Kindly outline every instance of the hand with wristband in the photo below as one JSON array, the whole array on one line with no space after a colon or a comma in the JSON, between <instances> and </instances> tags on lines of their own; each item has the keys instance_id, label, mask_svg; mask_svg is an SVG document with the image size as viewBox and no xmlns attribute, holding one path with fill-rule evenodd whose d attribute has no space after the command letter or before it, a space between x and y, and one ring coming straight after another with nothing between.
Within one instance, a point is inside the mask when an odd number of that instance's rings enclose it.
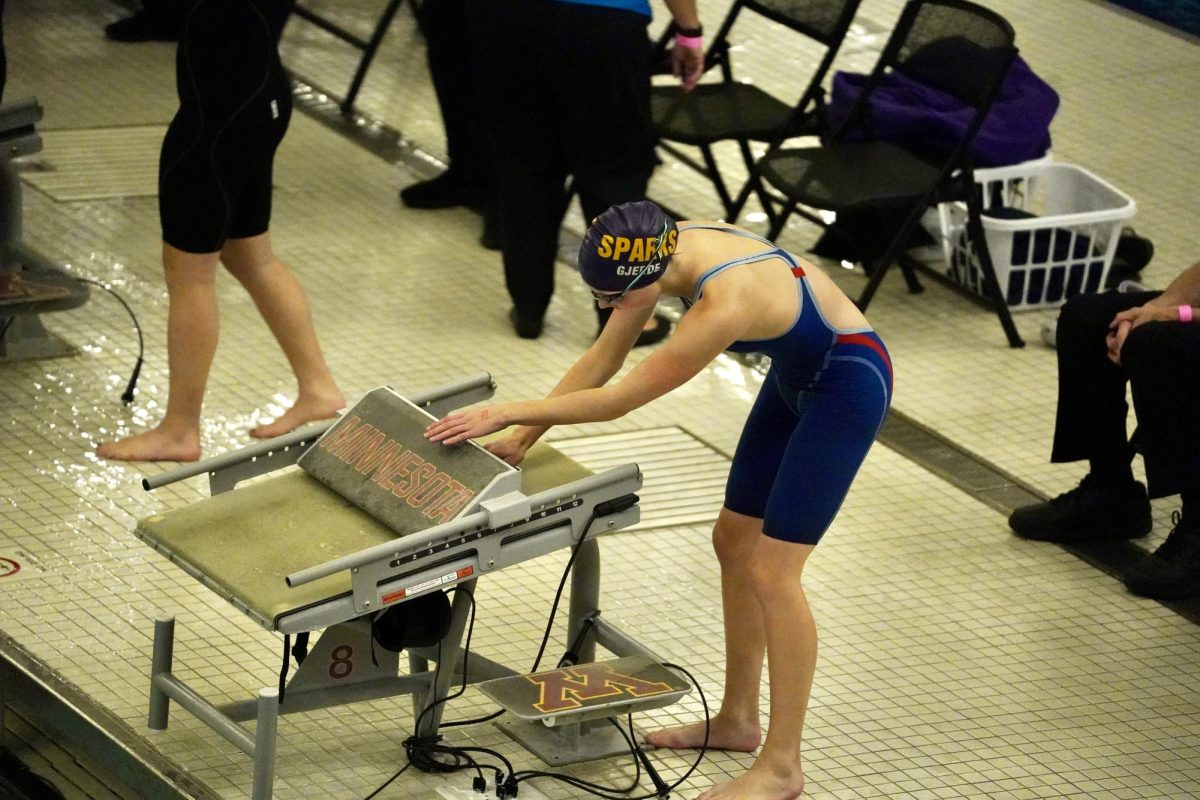
<instances>
[{"instance_id":1,"label":"hand with wristband","mask_svg":"<svg viewBox=\"0 0 1200 800\"><path fill-rule=\"evenodd\" d=\"M1117 313L1109 326L1109 332L1106 338L1109 359L1114 363L1120 365L1120 354L1125 340L1132 329L1147 322L1179 322L1192 323L1194 318L1192 305L1185 301L1181 303L1179 298L1164 292L1164 294L1142 305Z\"/></svg>"},{"instance_id":2,"label":"hand with wristband","mask_svg":"<svg viewBox=\"0 0 1200 800\"><path fill-rule=\"evenodd\" d=\"M684 92L690 92L698 82L704 70L703 26L685 27L677 25L671 55L673 74L681 80L681 86Z\"/></svg>"}]
</instances>

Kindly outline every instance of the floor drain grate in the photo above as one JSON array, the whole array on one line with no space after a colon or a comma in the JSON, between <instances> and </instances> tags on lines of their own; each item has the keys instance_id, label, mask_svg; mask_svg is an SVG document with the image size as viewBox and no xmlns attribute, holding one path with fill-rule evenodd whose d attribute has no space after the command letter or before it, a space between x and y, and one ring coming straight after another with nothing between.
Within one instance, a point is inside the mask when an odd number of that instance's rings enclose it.
<instances>
[{"instance_id":1,"label":"floor drain grate","mask_svg":"<svg viewBox=\"0 0 1200 800\"><path fill-rule=\"evenodd\" d=\"M161 125L47 131L41 132L43 151L39 156L41 168L22 172L22 179L58 202L157 195L159 154L167 127Z\"/></svg>"},{"instance_id":2,"label":"floor drain grate","mask_svg":"<svg viewBox=\"0 0 1200 800\"><path fill-rule=\"evenodd\" d=\"M640 493L642 520L630 530L637 530L713 523L724 499L724 489L730 465L729 458L681 428L666 427L640 431L557 440L552 443L557 449L595 472L631 462L639 465L644 477L644 485Z\"/></svg>"}]
</instances>

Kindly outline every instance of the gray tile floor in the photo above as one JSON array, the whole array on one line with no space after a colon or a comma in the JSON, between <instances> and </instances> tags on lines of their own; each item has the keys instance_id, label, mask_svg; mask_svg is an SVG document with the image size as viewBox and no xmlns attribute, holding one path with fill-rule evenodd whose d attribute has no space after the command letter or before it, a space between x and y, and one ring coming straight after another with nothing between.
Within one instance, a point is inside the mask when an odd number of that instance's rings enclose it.
<instances>
[{"instance_id":1,"label":"gray tile floor","mask_svg":"<svg viewBox=\"0 0 1200 800\"><path fill-rule=\"evenodd\" d=\"M808 796L819 798L1188 798L1200 795L1200 629L1060 550L1014 539L998 513L885 447L877 447L807 574L823 641L807 737ZM99 0L10 0L6 13L10 98L35 93L45 107L46 149L25 168L26 238L77 274L110 283L134 305L145 331L148 357L136 402L126 410L119 400L137 344L121 307L104 295L47 323L81 350L75 358L0 366L6 436L0 446L0 556L20 559L27 569L0 584L0 632L121 720L134 735L223 798L246 796L250 767L240 753L182 712L158 735L143 728L152 618L160 608L180 614L177 670L213 700L241 700L275 679L279 641L131 536L137 518L196 500L206 492L198 480L147 494L138 481L164 468L107 464L90 454L96 441L151 424L165 402L165 304L152 182L156 135L174 111L173 48L165 44L113 45L100 30L124 11ZM485 368L497 378L500 400L543 394L592 338L586 293L564 265L544 337L534 344L511 337L498 256L477 246L479 219L466 211L418 212L399 207L395 190L430 173L381 159L299 113L277 157L273 234L278 249L307 287L324 348L343 388L353 396L384 382L412 390ZM1063 95L1053 129L1055 158L1092 169L1137 199L1135 227L1157 245L1145 282L1161 286L1200 255L1195 184L1200 157L1200 50L1196 42L1097 1L994 0L989 4L1013 21L1024 58ZM913 298L890 276L869 312L896 360L896 409L1049 494L1068 487L1079 471L1046 463L1053 416L1054 355L1037 338L1051 311L1023 312L1016 321L1029 347L1009 350L992 314L935 285ZM720 697L721 642L715 566L703 515L612 536L605 543L605 613L651 646L694 670L712 701ZM377 702L283 719L276 795L282 798L363 798L400 766L411 720L406 703ZM220 282L223 335L208 393L203 447L211 455L248 444L247 429L294 396L289 371L247 296L225 275ZM554 432L557 440L679 427L721 452L730 453L760 378L736 360L723 358L683 389L619 421ZM361 110L405 134L436 165L443 143L419 39L407 8L397 17L362 92ZM479 649L501 661L530 661L563 560L550 556L481 582ZM284 35L284 58L301 79L336 94L348 83L354 62L347 48L310 25L293 20ZM737 57L769 87L784 91L789 70L804 60L777 30L755 31ZM863 70L899 12L900 0L865 0L837 68ZM654 178L653 195L700 218L717 214L716 201L690 173L668 162ZM748 765L749 756L712 754L678 794L688 797ZM455 730L455 741L498 747L531 769L535 760L490 726ZM360 29L371 25L378 1L310 2ZM408 772L380 797L431 797L438 780ZM618 761L571 768L575 775L617 784L632 768ZM640 720L646 728L696 715L695 697ZM462 719L490 709L480 694L470 690L448 716ZM814 228L796 222L781 242L802 253L815 239ZM656 755L668 780L686 770L687 757ZM1156 503L1155 543L1167 530L1170 500ZM116 142L113 161L86 157L101 139ZM852 295L863 276L826 265ZM703 21L715 25L724 3L702 0ZM578 796L550 782L538 785L551 798ZM736 154L720 154L735 175Z\"/></svg>"}]
</instances>

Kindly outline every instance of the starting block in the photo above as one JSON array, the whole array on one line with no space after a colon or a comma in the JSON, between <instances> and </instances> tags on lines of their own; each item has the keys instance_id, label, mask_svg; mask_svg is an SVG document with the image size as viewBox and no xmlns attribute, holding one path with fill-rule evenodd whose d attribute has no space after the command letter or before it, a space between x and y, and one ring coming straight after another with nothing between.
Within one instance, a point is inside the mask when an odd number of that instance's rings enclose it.
<instances>
[{"instance_id":1,"label":"starting block","mask_svg":"<svg viewBox=\"0 0 1200 800\"><path fill-rule=\"evenodd\" d=\"M44 111L35 99L27 98L0 106L0 362L56 357L74 354L76 349L45 329L41 321L40 314L74 309L86 303L89 297L88 287L25 243L22 238L22 196L21 183L11 159L40 152L43 143L35 128Z\"/></svg>"},{"instance_id":2,"label":"starting block","mask_svg":"<svg viewBox=\"0 0 1200 800\"><path fill-rule=\"evenodd\" d=\"M592 741L616 732L595 718L623 713L632 703L648 709L672 702L688 690L657 656L600 616L598 535L637 523L641 473L633 463L594 474L545 444L532 447L518 471L474 443L449 447L423 439L427 423L452 409L490 396L495 386L485 372L459 382L404 398L387 387L371 392L340 418L142 482L148 490L207 473L212 497L140 521L134 533L266 629L284 635L284 670L278 686L261 689L256 699L214 706L172 672L174 617L165 614L156 620L150 683L149 728L166 729L171 700L195 715L253 759L252 799L272 797L277 716L371 699L410 694L419 736L437 733L445 698L455 684L495 681L486 691L514 709L514 725L553 731L559 741L546 746L517 737L549 763L566 763L628 750L624 742L595 746ZM479 576L563 548L576 548L566 634L581 665L528 676L473 651L464 667L464 638L472 601L456 592L443 638L434 645L406 646L408 672L401 669L399 652L377 649L375 622L382 612L456 586L472 591ZM516 689L559 686L551 705L578 702L578 707L537 710L538 699ZM619 657L614 663L593 665L597 645ZM300 467L238 487L242 481L299 463ZM313 652L307 652L308 634L322 630ZM293 656L300 667L286 680ZM239 723L254 719L253 731Z\"/></svg>"}]
</instances>

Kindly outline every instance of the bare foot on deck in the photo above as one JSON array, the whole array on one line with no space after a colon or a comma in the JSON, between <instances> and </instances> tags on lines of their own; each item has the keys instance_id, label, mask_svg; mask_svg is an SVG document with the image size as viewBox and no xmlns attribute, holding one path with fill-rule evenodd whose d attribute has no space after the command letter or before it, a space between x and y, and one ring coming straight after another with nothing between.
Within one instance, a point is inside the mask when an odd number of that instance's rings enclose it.
<instances>
[{"instance_id":1,"label":"bare foot on deck","mask_svg":"<svg viewBox=\"0 0 1200 800\"><path fill-rule=\"evenodd\" d=\"M174 461L187 462L199 460L201 452L199 431L178 432L165 428L161 425L148 431L113 442L100 443L95 450L99 456L109 460L132 461Z\"/></svg>"},{"instance_id":2,"label":"bare foot on deck","mask_svg":"<svg viewBox=\"0 0 1200 800\"><path fill-rule=\"evenodd\" d=\"M728 723L718 715L711 719L707 748L712 749L745 752L753 752L761 742L761 729L757 724L751 725ZM699 749L705 742L705 723L699 722L660 730L646 734L645 741L657 748L674 749Z\"/></svg>"},{"instance_id":3,"label":"bare foot on deck","mask_svg":"<svg viewBox=\"0 0 1200 800\"><path fill-rule=\"evenodd\" d=\"M757 762L747 772L732 781L717 785L700 795L698 800L794 800L800 796L804 787L804 778L798 764L793 768L789 767L776 769Z\"/></svg>"},{"instance_id":4,"label":"bare foot on deck","mask_svg":"<svg viewBox=\"0 0 1200 800\"><path fill-rule=\"evenodd\" d=\"M309 422L331 418L346 405L345 397L339 392L335 390L330 394L305 396L301 395L293 406L273 422L255 427L249 432L252 437L265 439L275 437L289 432Z\"/></svg>"}]
</instances>

